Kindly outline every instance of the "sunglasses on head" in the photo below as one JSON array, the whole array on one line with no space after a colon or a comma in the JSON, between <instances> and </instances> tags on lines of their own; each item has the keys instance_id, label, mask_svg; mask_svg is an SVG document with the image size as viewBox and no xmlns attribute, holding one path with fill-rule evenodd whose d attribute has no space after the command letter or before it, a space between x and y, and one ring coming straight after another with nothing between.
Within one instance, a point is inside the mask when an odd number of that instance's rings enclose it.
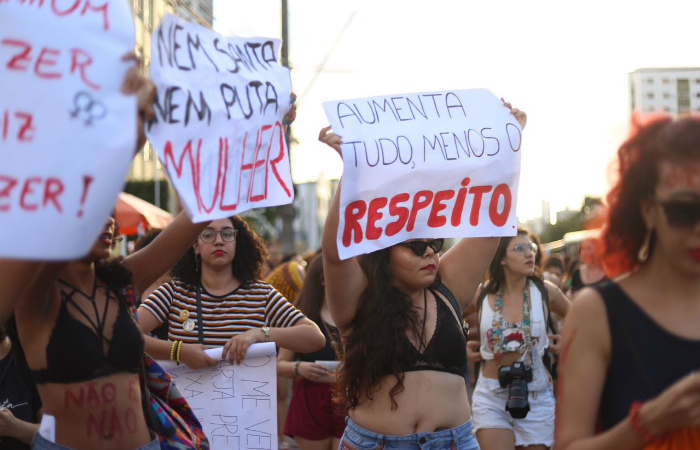
<instances>
[{"instance_id":1,"label":"sunglasses on head","mask_svg":"<svg viewBox=\"0 0 700 450\"><path fill-rule=\"evenodd\" d=\"M423 256L429 246L437 254L442 248L444 244L444 239L440 238L441 239L435 239L428 241L423 241L421 240L404 242L397 244L403 246L408 247L412 252L418 256Z\"/></svg>"},{"instance_id":2,"label":"sunglasses on head","mask_svg":"<svg viewBox=\"0 0 700 450\"><path fill-rule=\"evenodd\" d=\"M658 202L664 210L668 223L673 227L681 229L685 229L692 228L700 222L700 202L675 200Z\"/></svg>"}]
</instances>

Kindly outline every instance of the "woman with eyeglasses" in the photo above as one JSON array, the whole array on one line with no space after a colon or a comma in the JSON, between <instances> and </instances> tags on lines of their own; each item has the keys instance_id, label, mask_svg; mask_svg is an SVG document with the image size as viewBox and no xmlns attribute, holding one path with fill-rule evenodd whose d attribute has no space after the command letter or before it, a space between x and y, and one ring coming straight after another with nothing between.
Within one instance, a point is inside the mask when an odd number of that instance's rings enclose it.
<instances>
[{"instance_id":1,"label":"woman with eyeglasses","mask_svg":"<svg viewBox=\"0 0 700 450\"><path fill-rule=\"evenodd\" d=\"M567 313L569 301L555 284L544 281L540 272L536 268L535 259L538 249L527 230L519 228L516 237L502 238L489 267L487 279L476 295L477 325L479 340L468 342L468 359L479 362L481 366L472 400L472 408L475 433L482 450L533 449L545 449L553 443L555 403L551 376L542 360L548 348L556 354L558 337L549 316L550 310L563 318ZM511 385L526 384L528 393L526 398L521 394L521 403L514 402Z\"/></svg>"},{"instance_id":2,"label":"woman with eyeglasses","mask_svg":"<svg viewBox=\"0 0 700 450\"><path fill-rule=\"evenodd\" d=\"M609 214L603 237L605 246L603 263L612 280L581 291L573 305L563 331L557 416L556 448L561 450L610 449L687 449L700 447L700 118L692 117L675 120L666 117L653 119L639 128L618 150L618 180L608 195Z\"/></svg>"},{"instance_id":3,"label":"woman with eyeglasses","mask_svg":"<svg viewBox=\"0 0 700 450\"><path fill-rule=\"evenodd\" d=\"M338 230L341 180L326 221L322 240L326 295L332 317L340 332L345 351L337 373L336 397L347 409L349 418L340 445L340 449L409 448L434 448L479 449L471 430L471 415L465 384L466 346L458 304L463 308L471 301L498 243L499 238L478 238L462 239L440 257L444 239L412 239L382 250L343 260L339 256L336 241ZM340 153L341 137L324 128L318 138ZM526 114L505 104L524 128Z\"/></svg>"},{"instance_id":4,"label":"woman with eyeglasses","mask_svg":"<svg viewBox=\"0 0 700 450\"><path fill-rule=\"evenodd\" d=\"M138 321L144 333L148 333L163 323L168 323L168 341L146 338L146 351L155 358L175 360L195 369L216 364L217 360L208 356L204 350L210 347L223 346L222 357L240 364L249 346L254 343L275 342L277 346L300 352L312 352L325 346L325 338L317 326L300 312L272 286L261 281L261 270L266 258L264 243L239 216L213 221L200 235L189 250L171 271L172 279L151 293L138 309Z\"/></svg>"}]
</instances>

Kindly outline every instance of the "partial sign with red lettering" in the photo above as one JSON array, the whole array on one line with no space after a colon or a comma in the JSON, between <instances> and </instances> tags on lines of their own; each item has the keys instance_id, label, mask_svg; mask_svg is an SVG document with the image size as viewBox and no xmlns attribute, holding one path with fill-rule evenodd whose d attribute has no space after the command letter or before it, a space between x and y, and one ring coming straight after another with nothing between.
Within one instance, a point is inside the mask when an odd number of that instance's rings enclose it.
<instances>
[{"instance_id":1,"label":"partial sign with red lettering","mask_svg":"<svg viewBox=\"0 0 700 450\"><path fill-rule=\"evenodd\" d=\"M294 198L283 119L290 106L291 81L288 70L279 64L278 57L281 41L276 39L225 37L203 27L168 14L163 19L152 37L151 77L158 90L155 103L156 119L148 126L148 136L192 220L198 222L225 217L250 209L291 203Z\"/></svg>"},{"instance_id":2,"label":"partial sign with red lettering","mask_svg":"<svg viewBox=\"0 0 700 450\"><path fill-rule=\"evenodd\" d=\"M340 219L337 244L342 259L382 249L411 238L511 236L516 233L516 210L522 130L514 117L498 98L486 89L475 89L406 94L327 102L323 106L334 132L341 136L344 167L340 205Z\"/></svg>"},{"instance_id":3,"label":"partial sign with red lettering","mask_svg":"<svg viewBox=\"0 0 700 450\"><path fill-rule=\"evenodd\" d=\"M136 101L134 96L125 96L119 90L131 62L120 61L122 56L134 49L134 26L128 2L121 0L44 1L0 1L0 231L0 257L52 260L77 258L87 253L100 233L122 187L136 143Z\"/></svg>"}]
</instances>

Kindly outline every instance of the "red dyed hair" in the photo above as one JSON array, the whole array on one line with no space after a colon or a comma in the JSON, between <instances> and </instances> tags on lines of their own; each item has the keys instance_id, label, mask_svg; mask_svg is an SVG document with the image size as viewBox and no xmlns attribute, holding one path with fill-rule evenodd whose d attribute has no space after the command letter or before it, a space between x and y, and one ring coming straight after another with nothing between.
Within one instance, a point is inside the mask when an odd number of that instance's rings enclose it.
<instances>
[{"instance_id":1,"label":"red dyed hair","mask_svg":"<svg viewBox=\"0 0 700 450\"><path fill-rule=\"evenodd\" d=\"M700 159L700 116L688 117L675 120L667 116L654 116L644 119L637 118L632 121L634 130L631 136L618 150L617 181L607 196L609 208L608 221L603 234L604 248L602 261L608 277L613 277L633 270L638 266L637 253L643 242L647 231L642 215L641 206L644 201L653 200L659 179L659 165L661 161L684 161ZM653 251L654 240L652 236L650 251Z\"/></svg>"}]
</instances>

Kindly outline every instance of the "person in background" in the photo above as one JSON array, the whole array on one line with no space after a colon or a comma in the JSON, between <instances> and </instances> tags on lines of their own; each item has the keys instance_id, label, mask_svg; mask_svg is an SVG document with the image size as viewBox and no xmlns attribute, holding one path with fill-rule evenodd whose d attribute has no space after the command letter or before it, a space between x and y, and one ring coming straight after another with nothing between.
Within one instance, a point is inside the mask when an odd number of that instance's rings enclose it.
<instances>
[{"instance_id":1,"label":"person in background","mask_svg":"<svg viewBox=\"0 0 700 450\"><path fill-rule=\"evenodd\" d=\"M305 271L306 261L292 260L279 265L269 274L265 277L265 281L275 288L287 299L295 305L302 287L305 275ZM287 394L289 390L289 386L288 379L283 377L278 374L277 379L277 417L278 437L280 441L280 448L286 448L288 446L284 438L283 429L286 416L287 406Z\"/></svg>"},{"instance_id":2,"label":"person in background","mask_svg":"<svg viewBox=\"0 0 700 450\"><path fill-rule=\"evenodd\" d=\"M35 384L31 378L23 353L14 329L14 318L11 318L5 326L0 326L0 447L4 450L29 450L34 434L38 431L41 414L41 400ZM14 335L11 339L9 335Z\"/></svg>"},{"instance_id":3,"label":"person in background","mask_svg":"<svg viewBox=\"0 0 700 450\"><path fill-rule=\"evenodd\" d=\"M180 349L181 361L193 369L214 365L218 361L204 353L207 347L224 346L221 358L240 363L251 343L274 342L279 346L301 352L311 352L323 347L325 341L321 332L313 322L306 318L272 286L260 280L261 269L265 260L265 248L263 242L239 216L214 220L201 232L189 249L171 271L172 279L151 293L138 309L138 320L144 333L148 333L163 323L168 323L168 341L146 339L146 350L153 358L170 359L175 345ZM201 318L197 311L201 307Z\"/></svg>"},{"instance_id":4,"label":"person in background","mask_svg":"<svg viewBox=\"0 0 700 450\"><path fill-rule=\"evenodd\" d=\"M578 268L574 270L571 276L571 297L574 298L577 292L586 286L594 284L607 279L599 257L601 249L601 244L599 238L588 238L581 241L579 252L579 258L581 262Z\"/></svg>"},{"instance_id":5,"label":"person in background","mask_svg":"<svg viewBox=\"0 0 700 450\"><path fill-rule=\"evenodd\" d=\"M334 368L317 363L321 361L326 364L337 361L336 352L340 344L338 331L333 321L325 297L325 287L322 257L317 256L310 264L298 304L299 309L321 329L326 339L326 346L322 349L310 354L296 354L289 350L281 349L278 359L278 372L280 376L295 378L294 389L284 427L284 434L294 438L297 445L301 450L337 449L345 427L344 415L339 414L339 406L333 403L333 392L335 384Z\"/></svg>"},{"instance_id":6,"label":"person in background","mask_svg":"<svg viewBox=\"0 0 700 450\"><path fill-rule=\"evenodd\" d=\"M557 254L553 254L548 256L543 265L543 275L544 279L551 282L561 289L565 270L565 266L563 257Z\"/></svg>"},{"instance_id":7,"label":"person in background","mask_svg":"<svg viewBox=\"0 0 700 450\"><path fill-rule=\"evenodd\" d=\"M675 120L664 116L641 126L618 150L617 180L607 197L609 216L603 234L604 246L603 263L611 279L579 292L564 325L556 427L556 450L576 450L697 449L700 445L700 297L700 139L700 117L689 117Z\"/></svg>"},{"instance_id":8,"label":"person in background","mask_svg":"<svg viewBox=\"0 0 700 450\"><path fill-rule=\"evenodd\" d=\"M541 279L541 273L536 270L535 257L538 249L529 232L519 228L515 237L502 237L489 268L487 280L477 292L475 306L477 317L478 340L468 342L468 359L482 362L473 397L473 419L476 436L482 450L505 450L518 448L541 449L551 446L553 441L555 404L551 376L543 361L548 348L558 354L557 340L559 336L549 329L549 316L550 310L564 318L569 307L569 301L557 287ZM509 389L502 388L499 381L501 369L508 368L514 372L513 364L517 362L529 367L532 375L527 384L529 409L525 416L516 418L514 413L505 410L509 398ZM545 300L546 295L549 300L549 306Z\"/></svg>"}]
</instances>

